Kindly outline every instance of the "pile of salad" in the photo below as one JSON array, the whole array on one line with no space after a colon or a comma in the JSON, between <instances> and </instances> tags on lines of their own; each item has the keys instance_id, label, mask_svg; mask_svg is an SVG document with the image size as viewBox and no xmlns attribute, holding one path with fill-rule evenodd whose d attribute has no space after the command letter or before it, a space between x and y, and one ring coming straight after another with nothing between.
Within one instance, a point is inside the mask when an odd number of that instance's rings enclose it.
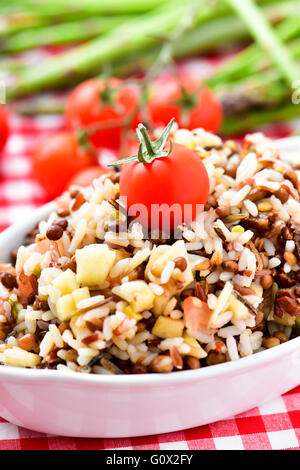
<instances>
[{"instance_id":1,"label":"pile of salad","mask_svg":"<svg viewBox=\"0 0 300 470\"><path fill-rule=\"evenodd\" d=\"M299 170L281 158L273 142L259 133L247 136L240 147L233 141L222 141L219 137L200 128L192 129L180 128L171 120L165 129L150 138L145 127L140 124L137 130L139 142L136 154L114 163L110 169L87 186L73 185L56 200L56 209L25 238L24 244L15 251L12 264L0 265L0 362L5 365L99 374L164 373L204 367L240 359L290 340L300 332L300 235ZM162 208L171 208L168 219Z\"/></svg>"}]
</instances>

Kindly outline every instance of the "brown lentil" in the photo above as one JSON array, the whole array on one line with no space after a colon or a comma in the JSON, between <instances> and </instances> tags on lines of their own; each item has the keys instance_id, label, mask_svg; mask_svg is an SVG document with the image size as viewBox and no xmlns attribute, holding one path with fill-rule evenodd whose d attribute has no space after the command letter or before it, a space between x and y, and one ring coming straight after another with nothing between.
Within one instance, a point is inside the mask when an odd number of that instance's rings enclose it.
<instances>
[{"instance_id":1,"label":"brown lentil","mask_svg":"<svg viewBox=\"0 0 300 470\"><path fill-rule=\"evenodd\" d=\"M4 272L0 274L0 280L2 284L5 288L10 289L16 288L18 287L17 280L15 275L7 272Z\"/></svg>"},{"instance_id":2,"label":"brown lentil","mask_svg":"<svg viewBox=\"0 0 300 470\"><path fill-rule=\"evenodd\" d=\"M62 237L63 233L63 229L61 226L57 225L51 225L48 229L46 233L47 238L52 241L56 241L60 239Z\"/></svg>"},{"instance_id":3,"label":"brown lentil","mask_svg":"<svg viewBox=\"0 0 300 470\"><path fill-rule=\"evenodd\" d=\"M280 340L278 338L274 337L267 337L269 338L265 338L262 343L263 346L268 349L276 346L280 344Z\"/></svg>"},{"instance_id":4,"label":"brown lentil","mask_svg":"<svg viewBox=\"0 0 300 470\"><path fill-rule=\"evenodd\" d=\"M188 369L197 369L201 367L200 360L192 356L185 356L184 361L185 367Z\"/></svg>"},{"instance_id":5,"label":"brown lentil","mask_svg":"<svg viewBox=\"0 0 300 470\"><path fill-rule=\"evenodd\" d=\"M282 343L287 342L289 338L288 337L286 334L280 331L278 331L274 333L274 337L278 339L279 339L280 343Z\"/></svg>"},{"instance_id":6,"label":"brown lentil","mask_svg":"<svg viewBox=\"0 0 300 470\"><path fill-rule=\"evenodd\" d=\"M273 284L273 280L272 276L267 274L268 275L263 275L260 280L260 283L263 288L265 290L270 288Z\"/></svg>"},{"instance_id":7,"label":"brown lentil","mask_svg":"<svg viewBox=\"0 0 300 470\"><path fill-rule=\"evenodd\" d=\"M226 357L224 353L220 353L216 351L210 351L206 359L206 364L207 366L219 364L226 362Z\"/></svg>"},{"instance_id":8,"label":"brown lentil","mask_svg":"<svg viewBox=\"0 0 300 470\"><path fill-rule=\"evenodd\" d=\"M225 271L229 271L235 273L239 272L238 271L238 265L235 261L231 260L227 260L222 263L222 266Z\"/></svg>"},{"instance_id":9,"label":"brown lentil","mask_svg":"<svg viewBox=\"0 0 300 470\"><path fill-rule=\"evenodd\" d=\"M57 215L62 218L64 217L68 217L70 214L69 210L67 209L59 208L61 209L57 209Z\"/></svg>"},{"instance_id":10,"label":"brown lentil","mask_svg":"<svg viewBox=\"0 0 300 470\"><path fill-rule=\"evenodd\" d=\"M183 272L187 269L187 262L185 258L183 257L179 257L175 259L174 258L175 268L177 268Z\"/></svg>"},{"instance_id":11,"label":"brown lentil","mask_svg":"<svg viewBox=\"0 0 300 470\"><path fill-rule=\"evenodd\" d=\"M289 195L287 191L285 189L281 188L279 190L275 192L275 195L281 202L283 205L289 199Z\"/></svg>"},{"instance_id":12,"label":"brown lentil","mask_svg":"<svg viewBox=\"0 0 300 470\"><path fill-rule=\"evenodd\" d=\"M79 193L80 191L78 189L74 188L70 190L70 197L73 199L75 199Z\"/></svg>"},{"instance_id":13,"label":"brown lentil","mask_svg":"<svg viewBox=\"0 0 300 470\"><path fill-rule=\"evenodd\" d=\"M291 181L296 188L297 188L298 183L298 179L297 175L295 171L291 169L286 169L283 174L285 178Z\"/></svg>"},{"instance_id":14,"label":"brown lentil","mask_svg":"<svg viewBox=\"0 0 300 470\"><path fill-rule=\"evenodd\" d=\"M253 188L248 195L247 198L248 199L253 202L255 202L259 200L264 198L267 194L267 191L262 189L257 188Z\"/></svg>"},{"instance_id":15,"label":"brown lentil","mask_svg":"<svg viewBox=\"0 0 300 470\"><path fill-rule=\"evenodd\" d=\"M223 218L229 215L230 213L230 208L226 207L217 207L216 211L217 215L221 218Z\"/></svg>"},{"instance_id":16,"label":"brown lentil","mask_svg":"<svg viewBox=\"0 0 300 470\"><path fill-rule=\"evenodd\" d=\"M132 373L135 374L143 374L148 373L148 371L147 367L141 364L135 363L137 364L134 364L131 370Z\"/></svg>"},{"instance_id":17,"label":"brown lentil","mask_svg":"<svg viewBox=\"0 0 300 470\"><path fill-rule=\"evenodd\" d=\"M56 219L53 223L53 225L57 225L61 227L64 230L66 230L68 226L68 221L64 218L60 218L62 219Z\"/></svg>"},{"instance_id":18,"label":"brown lentil","mask_svg":"<svg viewBox=\"0 0 300 470\"><path fill-rule=\"evenodd\" d=\"M168 373L172 371L173 369L173 362L170 356L162 355L154 358L150 364L150 369L152 372L163 373Z\"/></svg>"}]
</instances>

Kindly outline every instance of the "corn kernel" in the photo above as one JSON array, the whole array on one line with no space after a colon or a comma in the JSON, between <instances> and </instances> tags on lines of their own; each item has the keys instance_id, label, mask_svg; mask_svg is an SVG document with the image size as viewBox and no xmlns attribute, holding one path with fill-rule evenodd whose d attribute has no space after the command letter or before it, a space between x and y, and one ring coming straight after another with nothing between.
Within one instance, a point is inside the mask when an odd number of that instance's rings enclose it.
<instances>
[{"instance_id":1,"label":"corn kernel","mask_svg":"<svg viewBox=\"0 0 300 470\"><path fill-rule=\"evenodd\" d=\"M257 207L259 211L264 212L266 212L272 210L273 206L272 206L271 202L267 201L262 201L264 202L260 202Z\"/></svg>"},{"instance_id":2,"label":"corn kernel","mask_svg":"<svg viewBox=\"0 0 300 470\"><path fill-rule=\"evenodd\" d=\"M231 232L236 233L244 233L245 230L244 229L241 225L236 225L236 226L232 228Z\"/></svg>"},{"instance_id":3,"label":"corn kernel","mask_svg":"<svg viewBox=\"0 0 300 470\"><path fill-rule=\"evenodd\" d=\"M132 307L131 306L127 306L124 310L124 313L131 319L135 319L137 322L143 319L143 316L140 314L134 311Z\"/></svg>"}]
</instances>

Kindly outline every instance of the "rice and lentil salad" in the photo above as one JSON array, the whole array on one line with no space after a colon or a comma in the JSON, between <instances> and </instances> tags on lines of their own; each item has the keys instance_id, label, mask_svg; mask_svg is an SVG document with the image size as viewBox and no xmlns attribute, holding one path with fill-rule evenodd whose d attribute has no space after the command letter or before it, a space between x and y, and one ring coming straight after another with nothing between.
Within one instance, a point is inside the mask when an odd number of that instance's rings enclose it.
<instances>
[{"instance_id":1,"label":"rice and lentil salad","mask_svg":"<svg viewBox=\"0 0 300 470\"><path fill-rule=\"evenodd\" d=\"M220 138L201 129L193 130L173 129L172 140L193 149L205 165L210 180L210 194L204 209L191 224L177 227L181 239L157 237L145 238L141 224L133 221L124 238L117 226L126 213L119 203L119 173L113 171L102 176L86 188L72 187L57 200L57 209L30 234L16 252L14 263L0 266L0 362L5 365L99 374L162 373L186 369L195 369L238 359L280 344L296 336L300 325L300 172L288 162L281 159L273 142L260 133L246 136L240 148L232 141L222 142Z\"/></svg>"}]
</instances>

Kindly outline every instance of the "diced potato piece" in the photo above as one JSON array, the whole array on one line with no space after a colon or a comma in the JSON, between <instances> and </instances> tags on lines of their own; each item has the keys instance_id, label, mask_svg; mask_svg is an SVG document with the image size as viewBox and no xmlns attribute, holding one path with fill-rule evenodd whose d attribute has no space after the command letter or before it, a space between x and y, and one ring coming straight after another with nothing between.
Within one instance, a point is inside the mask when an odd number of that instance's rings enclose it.
<instances>
[{"instance_id":1,"label":"diced potato piece","mask_svg":"<svg viewBox=\"0 0 300 470\"><path fill-rule=\"evenodd\" d=\"M156 296L155 297L153 308L152 310L155 316L157 316L161 315L166 307L168 302L169 302L171 296L163 294L164 295Z\"/></svg>"},{"instance_id":2,"label":"diced potato piece","mask_svg":"<svg viewBox=\"0 0 300 470\"><path fill-rule=\"evenodd\" d=\"M64 272L63 272L57 277L52 281L53 286L57 288L61 291L62 296L66 295L71 293L79 287L78 282L77 282L75 273L70 269L68 269Z\"/></svg>"},{"instance_id":3,"label":"diced potato piece","mask_svg":"<svg viewBox=\"0 0 300 470\"><path fill-rule=\"evenodd\" d=\"M188 345L190 346L191 350L188 354L189 355L197 358L200 359L207 357L207 354L196 339L196 338L193 337L189 335L185 332L183 336L184 338L184 342Z\"/></svg>"},{"instance_id":4,"label":"diced potato piece","mask_svg":"<svg viewBox=\"0 0 300 470\"><path fill-rule=\"evenodd\" d=\"M84 284L90 286L100 286L104 283L115 260L116 255L115 251L110 249L106 244L92 244L76 251L77 273L77 280L80 284Z\"/></svg>"},{"instance_id":5,"label":"diced potato piece","mask_svg":"<svg viewBox=\"0 0 300 470\"><path fill-rule=\"evenodd\" d=\"M59 298L56 304L57 316L61 322L68 320L74 315L76 314L76 306L74 298L72 294L68 294Z\"/></svg>"},{"instance_id":6,"label":"diced potato piece","mask_svg":"<svg viewBox=\"0 0 300 470\"><path fill-rule=\"evenodd\" d=\"M143 316L139 313L135 312L133 308L129 305L124 309L124 313L131 319L135 319L137 322L143 319Z\"/></svg>"},{"instance_id":7,"label":"diced potato piece","mask_svg":"<svg viewBox=\"0 0 300 470\"><path fill-rule=\"evenodd\" d=\"M129 303L135 312L140 312L151 309L153 306L155 296L154 294L146 282L141 280L126 282L120 285L113 288L113 292L118 295Z\"/></svg>"},{"instance_id":8,"label":"diced potato piece","mask_svg":"<svg viewBox=\"0 0 300 470\"><path fill-rule=\"evenodd\" d=\"M76 305L82 300L84 300L90 297L89 289L87 287L83 287L83 288L76 289L72 294Z\"/></svg>"},{"instance_id":9,"label":"diced potato piece","mask_svg":"<svg viewBox=\"0 0 300 470\"><path fill-rule=\"evenodd\" d=\"M244 320L248 318L249 318L249 311L247 307L239 300L232 294L230 297L229 303L229 307L228 307L233 313L233 318L237 320Z\"/></svg>"},{"instance_id":10,"label":"diced potato piece","mask_svg":"<svg viewBox=\"0 0 300 470\"><path fill-rule=\"evenodd\" d=\"M184 320L174 319L163 316L159 316L156 321L152 329L152 334L153 334L159 337L164 338L181 337L183 332L184 326Z\"/></svg>"},{"instance_id":11,"label":"diced potato piece","mask_svg":"<svg viewBox=\"0 0 300 470\"><path fill-rule=\"evenodd\" d=\"M17 347L10 348L12 349L7 349L1 354L1 358L7 366L8 365L20 367L34 367L40 363L41 359L39 355L29 352Z\"/></svg>"},{"instance_id":12,"label":"diced potato piece","mask_svg":"<svg viewBox=\"0 0 300 470\"><path fill-rule=\"evenodd\" d=\"M169 261L172 261L177 258L183 257L187 262L187 267L183 274L185 280L184 281L183 285L181 285L179 289L175 288L175 292L181 290L188 285L193 281L193 276L184 242L183 240L178 240L171 246L167 249L159 250L160 247L152 251L150 258L145 271L145 275L149 278L150 269L154 268L154 272L160 275L163 269ZM176 284L172 285L173 289Z\"/></svg>"}]
</instances>

